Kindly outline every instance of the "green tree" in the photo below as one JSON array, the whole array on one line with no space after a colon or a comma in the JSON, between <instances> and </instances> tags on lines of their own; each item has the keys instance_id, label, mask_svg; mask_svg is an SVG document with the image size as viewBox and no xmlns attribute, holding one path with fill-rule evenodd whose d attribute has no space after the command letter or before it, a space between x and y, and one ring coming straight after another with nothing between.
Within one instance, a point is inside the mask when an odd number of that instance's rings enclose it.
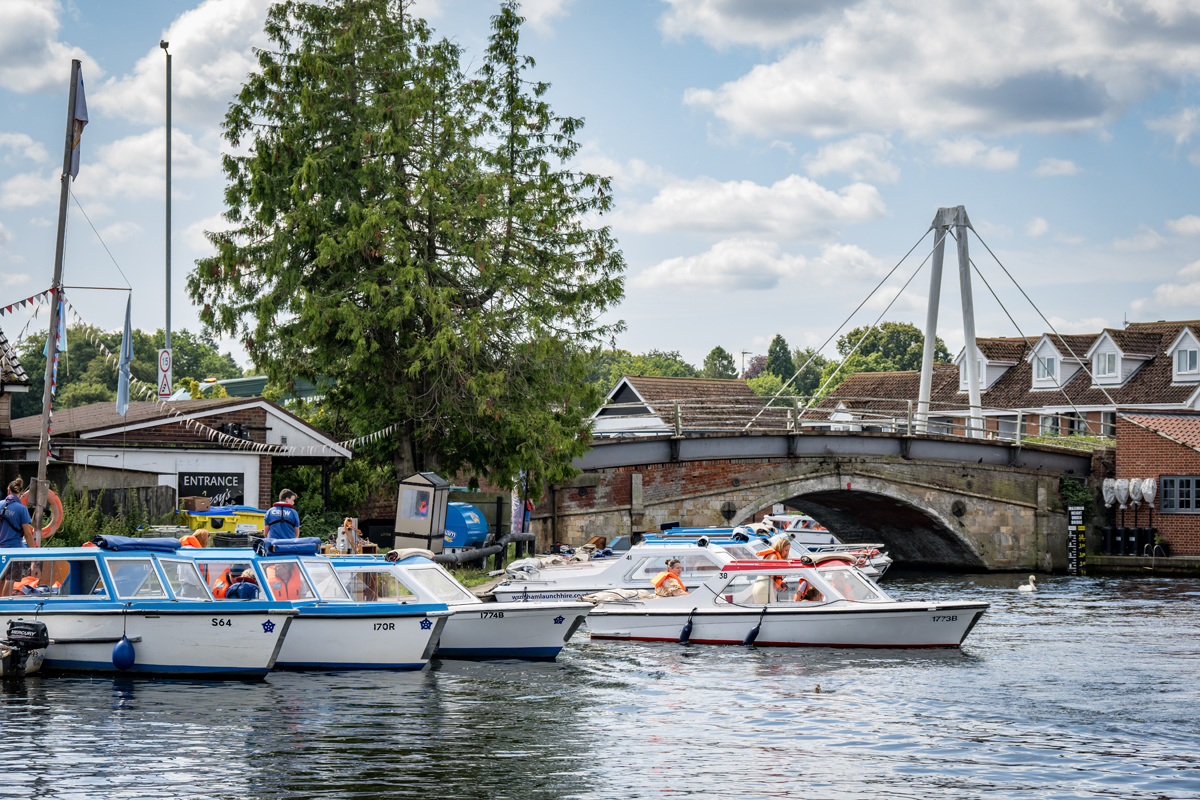
<instances>
[{"instance_id":1,"label":"green tree","mask_svg":"<svg viewBox=\"0 0 1200 800\"><path fill-rule=\"evenodd\" d=\"M843 362L837 361L829 361L823 369L818 386L830 382L820 394L824 396L834 394L842 382L850 375L861 372L884 372L896 370L896 365L877 351L865 356L857 352L845 360L845 366L839 370Z\"/></svg>"},{"instance_id":2,"label":"green tree","mask_svg":"<svg viewBox=\"0 0 1200 800\"><path fill-rule=\"evenodd\" d=\"M896 370L911 370L920 368L923 355L924 336L922 331L910 323L884 322L869 332L866 327L857 328L840 337L837 343L838 352L844 357L853 350L858 341L866 334L866 338L857 352L865 356L878 353L891 362ZM952 357L940 337L935 340L935 361L946 362Z\"/></svg>"},{"instance_id":3,"label":"green tree","mask_svg":"<svg viewBox=\"0 0 1200 800\"><path fill-rule=\"evenodd\" d=\"M641 355L635 355L625 350L612 349L601 351L594 356L586 379L602 396L614 389L623 375L636 375L666 377L697 377L698 373L695 367L685 361L678 351L667 351L653 350Z\"/></svg>"},{"instance_id":4,"label":"green tree","mask_svg":"<svg viewBox=\"0 0 1200 800\"><path fill-rule=\"evenodd\" d=\"M423 468L483 477L508 486L526 469L537 492L571 474L571 460L585 451L584 420L601 399L585 380L593 346L620 328L599 318L623 296L623 258L609 230L591 222L613 208L609 179L564 168L576 155L582 120L555 115L544 98L550 86L528 78L534 62L519 52L520 17L515 2L501 3L479 72L466 77L458 44L434 38L425 22L409 13L407 0L287 0L270 7L265 27L268 43L225 119L224 134L235 152L224 157L228 231L208 234L218 253L197 263L188 287L208 327L241 338L255 363L281 385L294 377L333 383L326 397L352 435L399 421L401 429L378 448L401 475Z\"/></svg>"},{"instance_id":5,"label":"green tree","mask_svg":"<svg viewBox=\"0 0 1200 800\"><path fill-rule=\"evenodd\" d=\"M776 334L769 346L767 356L766 371L777 376L785 381L791 378L795 370L792 362L790 349L786 341L781 334Z\"/></svg>"},{"instance_id":6,"label":"green tree","mask_svg":"<svg viewBox=\"0 0 1200 800\"><path fill-rule=\"evenodd\" d=\"M816 394L821 385L822 373L829 360L818 353L813 348L795 349L792 356L794 368L801 372L792 383L789 393L804 396L812 396Z\"/></svg>"},{"instance_id":7,"label":"green tree","mask_svg":"<svg viewBox=\"0 0 1200 800\"><path fill-rule=\"evenodd\" d=\"M89 341L84 328L76 326L67 329L68 352L60 359L55 408L70 408L91 403L115 400L118 378L115 364L105 360L102 349ZM220 380L242 376L242 371L230 353L220 354L212 337L193 334L185 329L172 332L173 372L175 388L210 377ZM41 414L43 382L46 358L44 352L47 335L43 332L26 337L17 343L16 348L22 365L31 379L30 392L14 395L12 417L17 418ZM165 337L162 328L150 334L137 328L132 330L134 360L130 369L135 378L153 384L157 377L157 351L164 345ZM119 352L122 334L120 330L97 333L99 340L114 354Z\"/></svg>"},{"instance_id":8,"label":"green tree","mask_svg":"<svg viewBox=\"0 0 1200 800\"><path fill-rule=\"evenodd\" d=\"M753 355L747 365L741 377L746 380L750 380L759 376L766 370L767 360L767 356L763 355Z\"/></svg>"},{"instance_id":9,"label":"green tree","mask_svg":"<svg viewBox=\"0 0 1200 800\"><path fill-rule=\"evenodd\" d=\"M737 369L732 355L719 346L715 346L705 358L703 364L703 376L708 378L721 379L733 379L737 377Z\"/></svg>"}]
</instances>

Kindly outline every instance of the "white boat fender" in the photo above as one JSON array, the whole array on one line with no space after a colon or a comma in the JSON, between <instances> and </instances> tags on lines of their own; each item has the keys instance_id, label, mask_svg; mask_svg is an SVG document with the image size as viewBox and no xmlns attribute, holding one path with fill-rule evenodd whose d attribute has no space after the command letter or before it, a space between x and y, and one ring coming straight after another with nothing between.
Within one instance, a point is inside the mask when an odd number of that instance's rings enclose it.
<instances>
[{"instance_id":1,"label":"white boat fender","mask_svg":"<svg viewBox=\"0 0 1200 800\"><path fill-rule=\"evenodd\" d=\"M696 612L698 608L693 608L689 615L688 619L683 627L679 636L678 642L682 644L688 644L693 628L693 616Z\"/></svg>"},{"instance_id":2,"label":"white boat fender","mask_svg":"<svg viewBox=\"0 0 1200 800\"><path fill-rule=\"evenodd\" d=\"M123 611L123 633L121 639L115 644L112 654L112 662L115 668L121 671L126 671L134 666L136 656L134 646L127 636L126 625L127 613L129 606L128 602Z\"/></svg>"},{"instance_id":3,"label":"white boat fender","mask_svg":"<svg viewBox=\"0 0 1200 800\"><path fill-rule=\"evenodd\" d=\"M743 645L748 646L753 646L760 632L763 619L767 610L765 605L760 614L758 622L754 628L749 631L743 641Z\"/></svg>"},{"instance_id":4,"label":"white boat fender","mask_svg":"<svg viewBox=\"0 0 1200 800\"><path fill-rule=\"evenodd\" d=\"M710 540L708 536L702 536L697 539L697 546L702 548L706 548L709 544Z\"/></svg>"}]
</instances>

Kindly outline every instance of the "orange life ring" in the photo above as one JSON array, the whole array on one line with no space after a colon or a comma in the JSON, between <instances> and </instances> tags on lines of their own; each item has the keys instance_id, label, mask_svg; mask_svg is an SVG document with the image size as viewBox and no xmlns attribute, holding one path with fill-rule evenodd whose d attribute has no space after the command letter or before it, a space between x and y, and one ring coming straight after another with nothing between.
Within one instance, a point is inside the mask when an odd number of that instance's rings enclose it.
<instances>
[{"instance_id":1,"label":"orange life ring","mask_svg":"<svg viewBox=\"0 0 1200 800\"><path fill-rule=\"evenodd\" d=\"M41 542L52 537L60 527L62 523L64 514L62 502L58 495L52 490L48 490L49 494L49 501L51 509L51 519L49 523L41 529L41 535L37 542L40 547ZM20 497L20 501L27 506L27 499L33 488L29 488Z\"/></svg>"}]
</instances>

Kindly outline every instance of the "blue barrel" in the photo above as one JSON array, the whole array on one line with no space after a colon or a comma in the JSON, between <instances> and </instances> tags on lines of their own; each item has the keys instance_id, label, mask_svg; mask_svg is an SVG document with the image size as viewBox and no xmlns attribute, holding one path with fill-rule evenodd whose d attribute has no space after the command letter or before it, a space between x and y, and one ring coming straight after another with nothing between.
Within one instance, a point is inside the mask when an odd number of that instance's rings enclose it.
<instances>
[{"instance_id":1,"label":"blue barrel","mask_svg":"<svg viewBox=\"0 0 1200 800\"><path fill-rule=\"evenodd\" d=\"M477 547L483 544L488 534L488 524L482 512L472 504L461 502L450 502L447 507L444 538L444 546L454 548Z\"/></svg>"}]
</instances>

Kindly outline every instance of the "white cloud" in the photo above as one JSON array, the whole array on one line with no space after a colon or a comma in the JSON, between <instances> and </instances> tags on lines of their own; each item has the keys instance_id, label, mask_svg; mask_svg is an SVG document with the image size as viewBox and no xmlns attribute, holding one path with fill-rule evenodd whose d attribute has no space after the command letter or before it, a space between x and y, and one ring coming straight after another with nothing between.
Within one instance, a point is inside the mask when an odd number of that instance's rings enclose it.
<instances>
[{"instance_id":1,"label":"white cloud","mask_svg":"<svg viewBox=\"0 0 1200 800\"><path fill-rule=\"evenodd\" d=\"M1174 308L1186 306L1191 307L1200 306L1200 280L1183 284L1170 283L1161 284L1154 289L1153 305L1162 308ZM1152 304L1144 299L1134 302L1133 307L1139 311Z\"/></svg>"},{"instance_id":2,"label":"white cloud","mask_svg":"<svg viewBox=\"0 0 1200 800\"><path fill-rule=\"evenodd\" d=\"M6 288L21 286L28 284L31 280L31 276L24 273L0 273L0 285Z\"/></svg>"},{"instance_id":3,"label":"white cloud","mask_svg":"<svg viewBox=\"0 0 1200 800\"><path fill-rule=\"evenodd\" d=\"M13 239L12 233L0 222L0 246L5 246L10 243Z\"/></svg>"},{"instance_id":4,"label":"white cloud","mask_svg":"<svg viewBox=\"0 0 1200 800\"><path fill-rule=\"evenodd\" d=\"M213 246L205 236L205 232L218 232L228 230L235 226L230 223L220 214L216 214L193 223L186 228L183 234L183 242L196 253L202 255L212 254L214 250Z\"/></svg>"},{"instance_id":5,"label":"white cloud","mask_svg":"<svg viewBox=\"0 0 1200 800\"><path fill-rule=\"evenodd\" d=\"M7 150L11 152L3 158L5 162L9 162L15 155L39 163L45 163L49 158L47 152L42 144L26 134L7 132L0 132L0 151Z\"/></svg>"},{"instance_id":6,"label":"white cloud","mask_svg":"<svg viewBox=\"0 0 1200 800\"><path fill-rule=\"evenodd\" d=\"M574 167L582 171L610 177L616 186L622 188L632 188L638 186L662 186L674 179L660 167L650 165L640 159L633 159L623 162L614 159L603 153L597 145L589 141L581 147L575 161Z\"/></svg>"},{"instance_id":7,"label":"white cloud","mask_svg":"<svg viewBox=\"0 0 1200 800\"><path fill-rule=\"evenodd\" d=\"M868 133L827 145L821 148L816 155L809 159L806 168L810 176L819 177L832 173L844 173L854 181L871 180L887 183L893 183L900 179L900 169L887 160L894 148L890 141L882 135Z\"/></svg>"},{"instance_id":8,"label":"white cloud","mask_svg":"<svg viewBox=\"0 0 1200 800\"><path fill-rule=\"evenodd\" d=\"M1013 234L1013 229L1006 225L996 223L992 223L986 220L974 220L972 224L977 233L992 237L999 239L1010 238Z\"/></svg>"},{"instance_id":9,"label":"white cloud","mask_svg":"<svg viewBox=\"0 0 1200 800\"><path fill-rule=\"evenodd\" d=\"M802 280L807 284L832 285L879 274L883 264L861 248L851 245L831 245L824 248L820 257L812 259L783 252L777 243L751 239L727 239L715 244L707 251L698 255L672 258L648 268L631 280L631 285L637 288L674 288L713 292L736 290L767 290L786 285L790 281Z\"/></svg>"},{"instance_id":10,"label":"white cloud","mask_svg":"<svg viewBox=\"0 0 1200 800\"><path fill-rule=\"evenodd\" d=\"M1038 166L1034 171L1034 175L1041 177L1049 177L1072 176L1079 174L1083 170L1072 161L1053 158L1045 158L1040 161Z\"/></svg>"},{"instance_id":11,"label":"white cloud","mask_svg":"<svg viewBox=\"0 0 1200 800\"><path fill-rule=\"evenodd\" d=\"M1049 228L1048 222L1043 217L1034 217L1026 224L1025 231L1028 236L1038 238L1048 232Z\"/></svg>"},{"instance_id":12,"label":"white cloud","mask_svg":"<svg viewBox=\"0 0 1200 800\"><path fill-rule=\"evenodd\" d=\"M566 15L568 6L573 0L522 0L520 12L535 29L544 32L550 31L550 24L553 19Z\"/></svg>"},{"instance_id":13,"label":"white cloud","mask_svg":"<svg viewBox=\"0 0 1200 800\"><path fill-rule=\"evenodd\" d=\"M747 181L720 182L709 178L675 182L665 187L648 203L622 212L620 219L625 227L641 232L692 231L710 234L768 235L785 240L807 240L829 238L838 226L877 219L886 213L886 207L876 188L868 184L855 183L834 192L802 176L791 175L769 186Z\"/></svg>"},{"instance_id":14,"label":"white cloud","mask_svg":"<svg viewBox=\"0 0 1200 800\"><path fill-rule=\"evenodd\" d=\"M1006 170L1016 167L1019 161L1019 152L998 146L989 148L982 142L971 137L965 137L955 140L940 140L934 152L935 163L957 166L968 166L994 170Z\"/></svg>"},{"instance_id":15,"label":"white cloud","mask_svg":"<svg viewBox=\"0 0 1200 800\"><path fill-rule=\"evenodd\" d=\"M1052 315L1049 319L1052 326L1061 334L1073 334L1096 333L1109 326L1107 322L1103 317L1094 317L1071 320Z\"/></svg>"},{"instance_id":16,"label":"white cloud","mask_svg":"<svg viewBox=\"0 0 1200 800\"><path fill-rule=\"evenodd\" d=\"M1185 266L1177 273L1177 277L1185 279L1189 278L1200 279L1200 259Z\"/></svg>"},{"instance_id":17,"label":"white cloud","mask_svg":"<svg viewBox=\"0 0 1200 800\"><path fill-rule=\"evenodd\" d=\"M45 203L57 202L60 191L60 182L53 172L47 174L30 172L17 174L0 184L0 207L10 209L30 207Z\"/></svg>"},{"instance_id":18,"label":"white cloud","mask_svg":"<svg viewBox=\"0 0 1200 800\"><path fill-rule=\"evenodd\" d=\"M1141 223L1133 236L1125 239L1115 239L1112 244L1113 249L1122 252L1142 252L1157 249L1163 246L1166 242L1165 238L1151 227Z\"/></svg>"},{"instance_id":19,"label":"white cloud","mask_svg":"<svg viewBox=\"0 0 1200 800\"><path fill-rule=\"evenodd\" d=\"M102 241L109 244L119 242L127 239L142 231L141 226L136 223L128 221L120 221L112 224L100 229L99 233Z\"/></svg>"},{"instance_id":20,"label":"white cloud","mask_svg":"<svg viewBox=\"0 0 1200 800\"><path fill-rule=\"evenodd\" d=\"M1147 121L1146 124L1149 129L1166 133L1173 138L1177 146L1184 144L1200 129L1200 107L1188 107L1172 115Z\"/></svg>"},{"instance_id":21,"label":"white cloud","mask_svg":"<svg viewBox=\"0 0 1200 800\"><path fill-rule=\"evenodd\" d=\"M716 88L693 88L684 95L686 103L710 110L735 131L775 138L797 133L823 138L872 131L928 136L952 131L999 134L1022 131L1055 132L1097 129L1119 117L1125 109L1169 84L1190 79L1200 68L1200 10L1194 4L1149 0L1091 3L1081 0L1020 0L967 4L944 0L853 0L844 4L719 0L668 0L672 6L660 23L666 35L677 37L696 35L717 46L751 43L785 49L778 58Z\"/></svg>"},{"instance_id":22,"label":"white cloud","mask_svg":"<svg viewBox=\"0 0 1200 800\"><path fill-rule=\"evenodd\" d=\"M204 0L197 7L184 12L173 22L162 38L168 41L173 59L173 117L178 121L215 131L224 117L227 107L241 88L247 75L258 67L251 47L265 47L268 43L262 29L270 0ZM96 106L105 112L148 124L162 123L165 118L165 55L156 44L136 64L131 74L108 80L94 92Z\"/></svg>"},{"instance_id":23,"label":"white cloud","mask_svg":"<svg viewBox=\"0 0 1200 800\"><path fill-rule=\"evenodd\" d=\"M0 5L0 86L20 93L55 92L66 94L70 81L70 61L79 58L83 63L83 74L87 85L103 76L96 62L81 49L58 41L60 4L52 0L4 0Z\"/></svg>"},{"instance_id":24,"label":"white cloud","mask_svg":"<svg viewBox=\"0 0 1200 800\"><path fill-rule=\"evenodd\" d=\"M1166 221L1166 228L1177 235L1188 236L1195 236L1200 235L1200 216L1192 215L1186 215L1178 219Z\"/></svg>"}]
</instances>

